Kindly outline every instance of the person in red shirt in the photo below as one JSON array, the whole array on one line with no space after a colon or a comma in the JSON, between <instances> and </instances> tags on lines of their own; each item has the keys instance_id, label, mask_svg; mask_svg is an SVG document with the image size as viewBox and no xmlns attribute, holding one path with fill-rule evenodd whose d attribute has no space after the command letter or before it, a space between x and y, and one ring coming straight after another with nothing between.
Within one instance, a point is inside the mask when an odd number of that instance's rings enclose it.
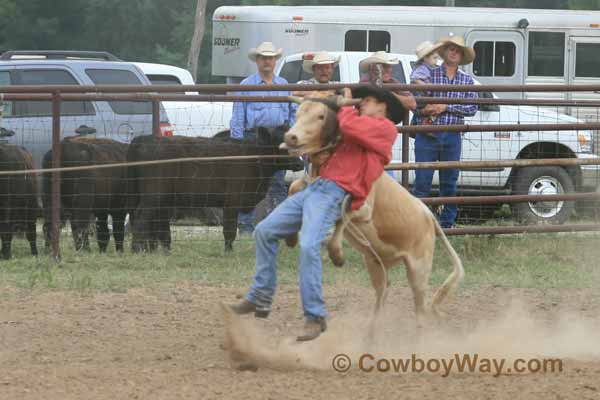
<instances>
[{"instance_id":1,"label":"person in red shirt","mask_svg":"<svg viewBox=\"0 0 600 400\"><path fill-rule=\"evenodd\" d=\"M242 303L230 306L236 314L254 313L256 317L266 318L270 311L277 281L277 257L279 240L300 231L299 287L306 321L303 333L297 337L298 341L313 340L326 330L326 311L322 291L321 244L329 230L341 216L341 205L346 193L352 195L351 210L357 210L363 204L374 182L384 172L384 166L391 161L392 146L397 136L396 124L401 122L405 110L396 96L384 89L374 86L355 89L352 93L353 97L363 99L357 107L342 107L338 113L338 117L341 139L333 154L320 168L320 176L303 190L289 197L276 208L255 228L256 256L256 271L251 288Z\"/></svg>"}]
</instances>

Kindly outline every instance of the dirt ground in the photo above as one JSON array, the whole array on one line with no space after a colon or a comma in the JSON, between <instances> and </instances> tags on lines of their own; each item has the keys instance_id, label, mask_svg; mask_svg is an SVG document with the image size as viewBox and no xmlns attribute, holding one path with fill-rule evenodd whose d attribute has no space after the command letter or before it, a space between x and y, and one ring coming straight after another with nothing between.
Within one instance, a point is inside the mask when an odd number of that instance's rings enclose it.
<instances>
[{"instance_id":1,"label":"dirt ground","mask_svg":"<svg viewBox=\"0 0 600 400\"><path fill-rule=\"evenodd\" d=\"M381 327L381 344L373 348L379 358L407 357L416 351L421 357L478 351L510 358L521 356L560 357L564 359L563 371L552 373L504 373L496 377L484 372L463 373L453 372L447 377L432 373L365 372L356 367L343 374L331 369L331 356L352 347L354 352L366 349L348 345L364 333L361 323L373 305L373 293L367 288L325 287L330 316L329 331L317 342L301 347L290 342L302 325L297 288L288 286L278 292L274 311L267 322L244 317L243 326L252 326L249 336L260 334L254 344L267 345L271 365L254 371L239 371L233 367L223 346L226 330L220 302L234 302L244 288L210 287L192 284L167 288L130 290L124 294L102 293L82 296L75 293L39 293L9 289L0 290L0 399L262 399L479 399L551 398L556 399L600 399L600 292L580 289L533 290L480 287L461 291L444 307L448 314L443 326L431 325L421 338L417 338L410 290L405 287L392 287ZM285 363L291 349L295 349L298 364L294 369Z\"/></svg>"}]
</instances>

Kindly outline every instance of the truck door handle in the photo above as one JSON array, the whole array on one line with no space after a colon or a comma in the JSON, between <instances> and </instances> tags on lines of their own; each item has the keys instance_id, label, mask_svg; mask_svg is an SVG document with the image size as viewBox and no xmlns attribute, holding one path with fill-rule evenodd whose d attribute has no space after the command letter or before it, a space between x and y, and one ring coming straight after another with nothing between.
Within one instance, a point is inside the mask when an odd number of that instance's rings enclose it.
<instances>
[{"instance_id":1,"label":"truck door handle","mask_svg":"<svg viewBox=\"0 0 600 400\"><path fill-rule=\"evenodd\" d=\"M3 128L5 127L0 127L0 137L11 137L15 135L15 131L13 130Z\"/></svg>"},{"instance_id":2,"label":"truck door handle","mask_svg":"<svg viewBox=\"0 0 600 400\"><path fill-rule=\"evenodd\" d=\"M93 127L89 127L85 125L82 125L75 129L75 133L76 133L79 135L89 135L94 134L98 131Z\"/></svg>"}]
</instances>

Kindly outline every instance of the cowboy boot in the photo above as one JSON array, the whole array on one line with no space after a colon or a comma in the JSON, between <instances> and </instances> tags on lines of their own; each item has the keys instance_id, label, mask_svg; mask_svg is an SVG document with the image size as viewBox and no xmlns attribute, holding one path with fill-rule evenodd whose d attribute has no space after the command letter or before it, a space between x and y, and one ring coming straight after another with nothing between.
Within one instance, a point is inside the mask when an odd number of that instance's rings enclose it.
<instances>
[{"instance_id":1,"label":"cowboy boot","mask_svg":"<svg viewBox=\"0 0 600 400\"><path fill-rule=\"evenodd\" d=\"M308 341L316 339L322 332L326 331L327 327L326 321L324 317L318 317L314 319L307 319L305 323L304 328L303 334L297 337L297 341Z\"/></svg>"},{"instance_id":2,"label":"cowboy boot","mask_svg":"<svg viewBox=\"0 0 600 400\"><path fill-rule=\"evenodd\" d=\"M254 313L256 318L267 318L270 312L270 308L259 306L245 299L243 301L237 304L231 305L229 306L231 310L235 313L239 315L243 315L251 313Z\"/></svg>"}]
</instances>

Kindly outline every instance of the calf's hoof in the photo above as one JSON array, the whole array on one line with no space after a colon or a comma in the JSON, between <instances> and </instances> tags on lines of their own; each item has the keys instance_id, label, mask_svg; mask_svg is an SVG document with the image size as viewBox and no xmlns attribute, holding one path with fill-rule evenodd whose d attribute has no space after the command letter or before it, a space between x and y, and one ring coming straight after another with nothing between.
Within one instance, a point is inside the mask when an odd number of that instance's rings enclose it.
<instances>
[{"instance_id":1,"label":"calf's hoof","mask_svg":"<svg viewBox=\"0 0 600 400\"><path fill-rule=\"evenodd\" d=\"M342 249L340 248L335 248L331 246L328 246L328 251L330 259L335 266L337 267L341 267L345 264L345 260Z\"/></svg>"}]
</instances>

